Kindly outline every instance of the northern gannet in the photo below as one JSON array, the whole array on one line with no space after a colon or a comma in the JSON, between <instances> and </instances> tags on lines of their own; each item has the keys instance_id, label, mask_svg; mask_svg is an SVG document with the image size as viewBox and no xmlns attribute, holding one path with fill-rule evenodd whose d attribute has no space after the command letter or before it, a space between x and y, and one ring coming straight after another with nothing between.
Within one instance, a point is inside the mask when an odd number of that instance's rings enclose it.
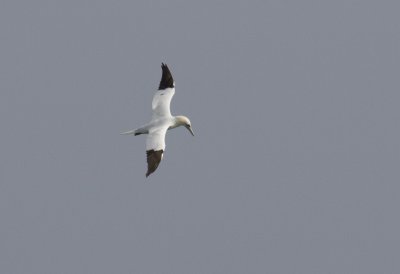
<instances>
[{"instance_id":1,"label":"northern gannet","mask_svg":"<svg viewBox=\"0 0 400 274\"><path fill-rule=\"evenodd\" d=\"M156 170L163 156L165 148L165 137L167 130L182 126L183 126L194 136L190 120L185 116L172 116L170 110L170 103L175 91L175 83L167 64L161 63L162 75L158 90L155 94L152 101L152 112L153 112L151 121L147 124L139 128L121 133L122 134L132 134L137 135L144 134L148 134L146 141L146 149L148 169L147 170L146 177L147 177Z\"/></svg>"}]
</instances>

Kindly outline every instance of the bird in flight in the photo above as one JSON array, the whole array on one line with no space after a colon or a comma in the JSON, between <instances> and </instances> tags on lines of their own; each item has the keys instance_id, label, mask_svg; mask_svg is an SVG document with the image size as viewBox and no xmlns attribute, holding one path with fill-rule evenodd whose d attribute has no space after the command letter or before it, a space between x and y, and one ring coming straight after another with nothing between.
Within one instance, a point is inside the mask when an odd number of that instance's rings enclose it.
<instances>
[{"instance_id":1,"label":"bird in flight","mask_svg":"<svg viewBox=\"0 0 400 274\"><path fill-rule=\"evenodd\" d=\"M147 177L157 169L162 158L166 146L165 143L165 137L167 130L182 126L183 126L194 136L190 120L184 116L172 116L170 110L170 103L175 91L175 83L167 64L161 63L162 75L158 90L155 94L152 101L152 117L149 123L139 128L121 133L125 135L134 134L134 135L147 134L146 145L147 164L148 166L146 176Z\"/></svg>"}]
</instances>

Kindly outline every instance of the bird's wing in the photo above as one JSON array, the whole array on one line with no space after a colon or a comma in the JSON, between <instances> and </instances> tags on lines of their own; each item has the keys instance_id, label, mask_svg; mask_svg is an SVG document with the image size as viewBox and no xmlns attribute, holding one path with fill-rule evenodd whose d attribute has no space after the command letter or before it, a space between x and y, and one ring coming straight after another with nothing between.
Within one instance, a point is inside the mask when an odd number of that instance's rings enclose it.
<instances>
[{"instance_id":1,"label":"bird's wing","mask_svg":"<svg viewBox=\"0 0 400 274\"><path fill-rule=\"evenodd\" d=\"M156 119L162 117L171 116L170 109L170 103L173 96L175 92L175 84L173 78L169 69L167 65L162 63L161 67L162 69L162 76L158 90L154 96L152 101L153 119Z\"/></svg>"},{"instance_id":2,"label":"bird's wing","mask_svg":"<svg viewBox=\"0 0 400 274\"><path fill-rule=\"evenodd\" d=\"M156 170L163 156L163 153L165 149L165 136L168 129L168 126L161 126L163 127L158 127L154 129L150 130L146 140L146 150L148 169L146 174L146 178L147 177Z\"/></svg>"}]
</instances>

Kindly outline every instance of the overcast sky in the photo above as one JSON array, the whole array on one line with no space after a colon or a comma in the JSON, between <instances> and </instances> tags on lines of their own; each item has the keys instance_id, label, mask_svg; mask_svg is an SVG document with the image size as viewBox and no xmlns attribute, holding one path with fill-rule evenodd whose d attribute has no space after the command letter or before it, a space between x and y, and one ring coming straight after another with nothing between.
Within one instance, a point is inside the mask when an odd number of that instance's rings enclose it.
<instances>
[{"instance_id":1,"label":"overcast sky","mask_svg":"<svg viewBox=\"0 0 400 274\"><path fill-rule=\"evenodd\" d=\"M400 22L398 1L348 0L324 1L167 1L86 1L1 0L0 9L0 273L9 274L204 273L353 274L400 273L400 173ZM146 180L145 137L122 136L118 133L147 123L151 116L151 100L161 78L161 61L168 64L176 82L176 93L172 103L172 113L187 115L192 121L195 137L181 127L168 132L166 152L158 170Z\"/></svg>"}]
</instances>

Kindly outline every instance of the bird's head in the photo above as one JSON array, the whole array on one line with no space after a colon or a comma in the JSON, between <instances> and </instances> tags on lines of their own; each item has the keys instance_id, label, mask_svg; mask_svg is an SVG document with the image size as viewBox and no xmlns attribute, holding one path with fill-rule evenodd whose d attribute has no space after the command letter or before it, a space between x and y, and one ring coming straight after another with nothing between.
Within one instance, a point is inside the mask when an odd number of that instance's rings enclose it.
<instances>
[{"instance_id":1,"label":"bird's head","mask_svg":"<svg viewBox=\"0 0 400 274\"><path fill-rule=\"evenodd\" d=\"M176 122L177 126L184 126L192 135L193 137L194 135L191 124L190 120L185 116L176 116Z\"/></svg>"}]
</instances>

